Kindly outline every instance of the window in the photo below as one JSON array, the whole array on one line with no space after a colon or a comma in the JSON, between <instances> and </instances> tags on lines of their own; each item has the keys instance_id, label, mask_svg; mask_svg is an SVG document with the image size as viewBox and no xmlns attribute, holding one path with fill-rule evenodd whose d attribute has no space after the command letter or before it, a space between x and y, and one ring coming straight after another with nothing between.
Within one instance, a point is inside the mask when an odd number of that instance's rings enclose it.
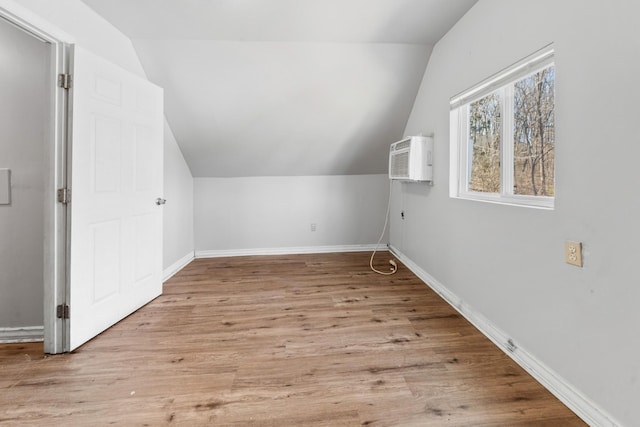
<instances>
[{"instance_id":1,"label":"window","mask_svg":"<svg viewBox=\"0 0 640 427\"><path fill-rule=\"evenodd\" d=\"M554 208L555 136L555 71L552 47L547 47L487 80L451 99L451 184L450 193L452 197L546 208Z\"/></svg>"}]
</instances>

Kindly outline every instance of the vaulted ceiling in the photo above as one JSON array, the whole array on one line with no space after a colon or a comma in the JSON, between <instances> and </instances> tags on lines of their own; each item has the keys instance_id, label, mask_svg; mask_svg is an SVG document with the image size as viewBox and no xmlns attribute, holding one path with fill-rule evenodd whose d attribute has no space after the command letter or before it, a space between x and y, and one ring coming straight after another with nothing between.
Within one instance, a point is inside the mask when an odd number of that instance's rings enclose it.
<instances>
[{"instance_id":1,"label":"vaulted ceiling","mask_svg":"<svg viewBox=\"0 0 640 427\"><path fill-rule=\"evenodd\" d=\"M131 39L149 79L165 89L165 114L194 177L284 176L386 173L389 144L401 138L433 46L477 0L82 0Z\"/></svg>"}]
</instances>

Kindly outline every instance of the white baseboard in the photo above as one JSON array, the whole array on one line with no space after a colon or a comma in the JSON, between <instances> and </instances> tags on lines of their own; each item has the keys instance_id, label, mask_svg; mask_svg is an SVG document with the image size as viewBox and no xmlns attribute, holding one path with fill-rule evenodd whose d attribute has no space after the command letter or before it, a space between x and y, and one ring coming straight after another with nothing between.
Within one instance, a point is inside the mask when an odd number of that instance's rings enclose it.
<instances>
[{"instance_id":1,"label":"white baseboard","mask_svg":"<svg viewBox=\"0 0 640 427\"><path fill-rule=\"evenodd\" d=\"M191 262L194 258L194 252L190 252L171 265L163 271L163 282L167 281L174 275Z\"/></svg>"},{"instance_id":2,"label":"white baseboard","mask_svg":"<svg viewBox=\"0 0 640 427\"><path fill-rule=\"evenodd\" d=\"M201 258L229 257L242 256L273 255L313 254L318 253L356 252L365 251L373 251L376 247L375 243L368 245L347 245L325 246L299 247L266 248L248 249L222 250L204 250L195 252L195 258ZM387 245L382 244L378 247L378 251L388 251Z\"/></svg>"},{"instance_id":3,"label":"white baseboard","mask_svg":"<svg viewBox=\"0 0 640 427\"><path fill-rule=\"evenodd\" d=\"M0 343L10 343L33 342L40 342L44 341L44 326L32 326L30 327L8 328L0 328Z\"/></svg>"},{"instance_id":4,"label":"white baseboard","mask_svg":"<svg viewBox=\"0 0 640 427\"><path fill-rule=\"evenodd\" d=\"M407 267L495 344L568 407L587 423L591 426L617 426L622 425L591 400L585 396L546 365L516 343L506 334L489 320L475 310L454 293L421 268L396 248L391 246L390 251L395 256Z\"/></svg>"}]
</instances>

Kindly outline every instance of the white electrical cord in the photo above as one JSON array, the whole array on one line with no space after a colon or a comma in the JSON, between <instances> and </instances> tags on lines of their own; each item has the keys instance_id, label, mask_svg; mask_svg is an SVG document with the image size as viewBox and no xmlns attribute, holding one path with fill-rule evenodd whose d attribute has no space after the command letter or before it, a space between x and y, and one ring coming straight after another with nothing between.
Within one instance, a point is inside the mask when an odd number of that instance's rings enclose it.
<instances>
[{"instance_id":1,"label":"white electrical cord","mask_svg":"<svg viewBox=\"0 0 640 427\"><path fill-rule=\"evenodd\" d=\"M391 275L397 272L398 267L396 262L392 259L389 260L389 264L391 265L390 271L386 272L378 270L373 266L374 257L382 240L387 227L390 213L391 201L392 180L390 180L389 188L389 192L388 205L386 213L385 221L382 232L378 241L371 256L370 261L370 266L371 270L379 274L384 275Z\"/></svg>"}]
</instances>

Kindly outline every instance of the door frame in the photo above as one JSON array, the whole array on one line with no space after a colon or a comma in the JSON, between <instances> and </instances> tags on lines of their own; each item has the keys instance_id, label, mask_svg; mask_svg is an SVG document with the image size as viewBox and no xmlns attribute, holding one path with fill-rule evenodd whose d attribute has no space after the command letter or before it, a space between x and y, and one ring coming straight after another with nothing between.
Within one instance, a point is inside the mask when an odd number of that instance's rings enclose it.
<instances>
[{"instance_id":1,"label":"door frame","mask_svg":"<svg viewBox=\"0 0 640 427\"><path fill-rule=\"evenodd\" d=\"M69 73L73 38L29 10L10 0L0 0L0 17L38 39L50 45L50 76L48 133L45 141L47 148L45 156L47 168L45 172L44 253L44 317L44 352L53 354L68 351L69 346L68 335L69 321L57 318L57 305L68 304L68 284L70 216L66 204L57 202L57 189L67 188L68 172L71 162L69 132L72 118L69 114L69 91L58 86L58 75Z\"/></svg>"}]
</instances>

